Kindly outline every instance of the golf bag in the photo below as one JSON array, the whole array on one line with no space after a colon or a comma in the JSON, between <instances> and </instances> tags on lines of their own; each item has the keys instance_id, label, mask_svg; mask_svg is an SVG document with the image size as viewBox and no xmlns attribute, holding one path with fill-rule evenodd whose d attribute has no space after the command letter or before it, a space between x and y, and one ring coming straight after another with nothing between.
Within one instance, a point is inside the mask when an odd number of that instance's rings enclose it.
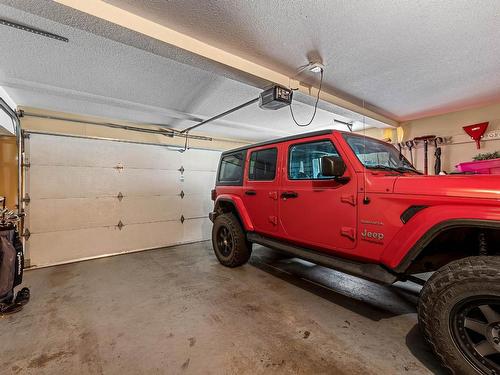
<instances>
[{"instance_id":1,"label":"golf bag","mask_svg":"<svg viewBox=\"0 0 500 375\"><path fill-rule=\"evenodd\" d=\"M10 224L0 225L0 302L7 300L13 297L13 291L15 287L21 284L23 276L23 269L24 259L22 242L21 241L15 225L8 223Z\"/></svg>"}]
</instances>

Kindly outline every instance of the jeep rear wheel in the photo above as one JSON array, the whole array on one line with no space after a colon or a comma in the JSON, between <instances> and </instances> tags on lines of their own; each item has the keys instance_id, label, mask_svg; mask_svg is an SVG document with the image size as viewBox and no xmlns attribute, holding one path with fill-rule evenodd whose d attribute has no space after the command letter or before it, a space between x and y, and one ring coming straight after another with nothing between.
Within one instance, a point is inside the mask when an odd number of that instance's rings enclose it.
<instances>
[{"instance_id":1,"label":"jeep rear wheel","mask_svg":"<svg viewBox=\"0 0 500 375\"><path fill-rule=\"evenodd\" d=\"M445 367L449 368L454 374L471 374L475 371L481 374L500 375L500 257L490 256L477 256L454 261L438 270L427 282L422 289L418 307L419 323L425 337Z\"/></svg>"},{"instance_id":2,"label":"jeep rear wheel","mask_svg":"<svg viewBox=\"0 0 500 375\"><path fill-rule=\"evenodd\" d=\"M245 233L235 215L231 213L226 213L219 216L215 219L212 231L212 242L215 254L221 264L228 267L236 267L245 264L249 259L251 255L251 245L246 239Z\"/></svg>"}]
</instances>

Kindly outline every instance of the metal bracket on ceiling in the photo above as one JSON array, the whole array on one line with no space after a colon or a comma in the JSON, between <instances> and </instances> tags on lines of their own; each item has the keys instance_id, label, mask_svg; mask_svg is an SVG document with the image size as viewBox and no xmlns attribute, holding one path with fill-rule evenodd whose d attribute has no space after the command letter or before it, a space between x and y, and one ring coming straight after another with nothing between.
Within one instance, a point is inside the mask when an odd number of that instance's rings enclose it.
<instances>
[{"instance_id":1,"label":"metal bracket on ceiling","mask_svg":"<svg viewBox=\"0 0 500 375\"><path fill-rule=\"evenodd\" d=\"M334 119L334 123L335 122L345 125L349 130L351 133L353 130L353 122L345 122L340 120Z\"/></svg>"}]
</instances>

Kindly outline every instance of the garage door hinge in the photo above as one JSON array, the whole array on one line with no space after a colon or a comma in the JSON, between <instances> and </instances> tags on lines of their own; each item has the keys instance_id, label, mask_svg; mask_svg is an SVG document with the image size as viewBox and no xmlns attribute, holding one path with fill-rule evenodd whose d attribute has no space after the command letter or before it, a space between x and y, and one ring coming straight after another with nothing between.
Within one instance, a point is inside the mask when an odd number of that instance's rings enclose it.
<instances>
[{"instance_id":1,"label":"garage door hinge","mask_svg":"<svg viewBox=\"0 0 500 375\"><path fill-rule=\"evenodd\" d=\"M23 132L23 138L25 139L29 139L30 137L30 133L28 133L24 131Z\"/></svg>"},{"instance_id":2,"label":"garage door hinge","mask_svg":"<svg viewBox=\"0 0 500 375\"><path fill-rule=\"evenodd\" d=\"M117 196L117 199L121 202L124 196L123 195L120 191Z\"/></svg>"},{"instance_id":3,"label":"garage door hinge","mask_svg":"<svg viewBox=\"0 0 500 375\"><path fill-rule=\"evenodd\" d=\"M24 161L22 164L21 163L22 167L26 168L30 168L30 166L31 166L29 161L25 160L27 161Z\"/></svg>"},{"instance_id":4,"label":"garage door hinge","mask_svg":"<svg viewBox=\"0 0 500 375\"><path fill-rule=\"evenodd\" d=\"M116 226L119 230L123 230L122 229L125 225L123 224L121 220L120 220Z\"/></svg>"},{"instance_id":5,"label":"garage door hinge","mask_svg":"<svg viewBox=\"0 0 500 375\"><path fill-rule=\"evenodd\" d=\"M181 166L178 170L178 172L179 170L182 175L185 170L183 166Z\"/></svg>"},{"instance_id":6,"label":"garage door hinge","mask_svg":"<svg viewBox=\"0 0 500 375\"><path fill-rule=\"evenodd\" d=\"M22 202L26 204L27 205L28 205L31 199L30 198L29 194L26 193L25 197L22 200Z\"/></svg>"},{"instance_id":7,"label":"garage door hinge","mask_svg":"<svg viewBox=\"0 0 500 375\"><path fill-rule=\"evenodd\" d=\"M185 220L185 217L182 215L180 219L181 223L183 224Z\"/></svg>"},{"instance_id":8,"label":"garage door hinge","mask_svg":"<svg viewBox=\"0 0 500 375\"><path fill-rule=\"evenodd\" d=\"M179 195L181 198L182 200L184 198L185 194L182 190L181 193Z\"/></svg>"},{"instance_id":9,"label":"garage door hinge","mask_svg":"<svg viewBox=\"0 0 500 375\"><path fill-rule=\"evenodd\" d=\"M117 171L122 171L124 168L125 167L121 164L119 164L117 165L113 168L119 170Z\"/></svg>"},{"instance_id":10,"label":"garage door hinge","mask_svg":"<svg viewBox=\"0 0 500 375\"><path fill-rule=\"evenodd\" d=\"M31 234L28 228L25 228L23 233L21 236L22 238L23 236L26 241L30 238Z\"/></svg>"}]
</instances>

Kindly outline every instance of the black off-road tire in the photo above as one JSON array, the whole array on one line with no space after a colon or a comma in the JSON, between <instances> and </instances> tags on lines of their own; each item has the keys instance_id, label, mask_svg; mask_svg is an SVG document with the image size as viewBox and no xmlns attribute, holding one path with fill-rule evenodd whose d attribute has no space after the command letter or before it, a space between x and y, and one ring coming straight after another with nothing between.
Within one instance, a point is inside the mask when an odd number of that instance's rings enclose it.
<instances>
[{"instance_id":1,"label":"black off-road tire","mask_svg":"<svg viewBox=\"0 0 500 375\"><path fill-rule=\"evenodd\" d=\"M212 242L215 254L221 264L228 267L237 267L247 263L251 255L252 245L247 241L245 232L236 216L231 213L226 213L216 217L212 231ZM221 236L225 233L227 233L227 242L231 242L231 246L227 246L223 241L224 236Z\"/></svg>"},{"instance_id":2,"label":"black off-road tire","mask_svg":"<svg viewBox=\"0 0 500 375\"><path fill-rule=\"evenodd\" d=\"M491 359L491 353L484 357L475 351L474 344L470 338L477 334L467 328L469 316L467 314L475 313L481 315L480 311L474 312L474 308L467 308L467 304L476 301L484 308L485 301L493 301L493 306L499 313L500 297L500 256L477 256L466 258L451 262L434 273L424 286L421 292L418 307L418 318L420 327L426 340L444 366L449 369L452 374L500 374L497 370L491 371L491 364L486 360L490 369L474 361L484 359ZM478 318L487 324L490 320L485 319L483 314L483 319ZM498 315L492 320L497 321ZM491 333L491 324L488 329Z\"/></svg>"}]
</instances>

